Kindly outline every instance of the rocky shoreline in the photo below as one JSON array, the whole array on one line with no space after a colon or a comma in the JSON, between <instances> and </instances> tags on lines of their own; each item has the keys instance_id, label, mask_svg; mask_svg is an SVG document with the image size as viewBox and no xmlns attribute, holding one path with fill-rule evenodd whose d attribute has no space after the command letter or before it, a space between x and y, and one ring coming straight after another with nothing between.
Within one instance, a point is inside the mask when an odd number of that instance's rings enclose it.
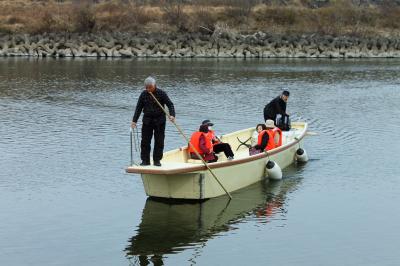
<instances>
[{"instance_id":1,"label":"rocky shoreline","mask_svg":"<svg viewBox=\"0 0 400 266\"><path fill-rule=\"evenodd\" d=\"M86 34L56 33L36 35L6 35L0 36L0 56L4 57L11 56L42 57L97 57L101 58L126 57L130 58L141 57L180 58L308 58L400 58L400 38L385 38L381 37L371 38L322 36L314 35L292 36L281 36L260 32L250 35L244 35L225 32L215 32L211 34L156 34L114 33Z\"/></svg>"}]
</instances>

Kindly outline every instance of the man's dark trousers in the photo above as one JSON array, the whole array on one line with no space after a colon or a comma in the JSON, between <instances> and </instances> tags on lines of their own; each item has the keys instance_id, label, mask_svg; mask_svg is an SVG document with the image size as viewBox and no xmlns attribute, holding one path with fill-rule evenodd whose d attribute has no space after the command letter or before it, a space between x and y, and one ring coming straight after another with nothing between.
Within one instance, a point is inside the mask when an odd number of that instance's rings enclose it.
<instances>
[{"instance_id":1,"label":"man's dark trousers","mask_svg":"<svg viewBox=\"0 0 400 266\"><path fill-rule=\"evenodd\" d=\"M150 163L151 140L153 136L154 131L154 140L153 161L158 162L162 159L164 146L165 131L166 121L160 122L151 121L150 123L143 123L142 128L141 152L141 158L143 162Z\"/></svg>"},{"instance_id":2,"label":"man's dark trousers","mask_svg":"<svg viewBox=\"0 0 400 266\"><path fill-rule=\"evenodd\" d=\"M224 152L224 153L226 157L233 157L234 155L229 144L225 143L218 143L213 146L213 150L215 153Z\"/></svg>"}]
</instances>

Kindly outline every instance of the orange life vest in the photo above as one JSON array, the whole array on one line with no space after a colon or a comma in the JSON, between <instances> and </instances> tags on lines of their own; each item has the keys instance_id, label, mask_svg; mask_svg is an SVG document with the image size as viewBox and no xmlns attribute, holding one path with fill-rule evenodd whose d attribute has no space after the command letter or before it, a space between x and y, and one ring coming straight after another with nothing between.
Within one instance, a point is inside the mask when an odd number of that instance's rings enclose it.
<instances>
[{"instance_id":1,"label":"orange life vest","mask_svg":"<svg viewBox=\"0 0 400 266\"><path fill-rule=\"evenodd\" d=\"M198 132L194 132L191 137L190 142L193 145L189 145L188 149L189 153L195 153L194 149L192 148L194 147L200 155L204 155L204 153L200 148L200 136L203 134L206 140L206 146L207 148L211 153L212 149L212 144L211 140L207 134L203 132L197 131Z\"/></svg>"},{"instance_id":2,"label":"orange life vest","mask_svg":"<svg viewBox=\"0 0 400 266\"><path fill-rule=\"evenodd\" d=\"M219 142L217 138L216 137L214 130L209 130L209 132L207 133L205 133L210 140L214 140L215 142L212 144L215 145L219 143Z\"/></svg>"},{"instance_id":3,"label":"orange life vest","mask_svg":"<svg viewBox=\"0 0 400 266\"><path fill-rule=\"evenodd\" d=\"M261 145L262 141L262 138L264 134L268 134L268 142L266 147L265 150L270 150L274 148L275 148L274 136L274 132L271 130L264 130L260 132L258 136L258 145Z\"/></svg>"},{"instance_id":4,"label":"orange life vest","mask_svg":"<svg viewBox=\"0 0 400 266\"><path fill-rule=\"evenodd\" d=\"M276 127L273 130L274 134L274 138L275 140L275 136L278 132L279 134L279 139L277 144L274 145L277 147L278 147L282 145L282 130L280 128Z\"/></svg>"}]
</instances>

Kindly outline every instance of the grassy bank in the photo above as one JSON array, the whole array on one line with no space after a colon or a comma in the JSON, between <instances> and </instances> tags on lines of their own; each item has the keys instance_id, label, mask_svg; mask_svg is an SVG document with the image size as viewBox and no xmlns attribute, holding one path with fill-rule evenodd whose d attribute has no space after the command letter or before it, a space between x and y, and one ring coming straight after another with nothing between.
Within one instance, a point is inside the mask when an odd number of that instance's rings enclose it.
<instances>
[{"instance_id":1,"label":"grassy bank","mask_svg":"<svg viewBox=\"0 0 400 266\"><path fill-rule=\"evenodd\" d=\"M315 34L340 36L344 35L357 36L400 36L400 5L394 0L390 1L346 0L270 0L259 1L253 0L223 0L219 1L203 0L180 0L170 1L160 0L146 1L142 0L66 1L32 1L24 0L6 1L2 0L0 4L0 33L27 33L34 34L48 32L108 32L112 31L133 32L212 32L216 29L241 33L253 33L259 31L277 34Z\"/></svg>"}]
</instances>

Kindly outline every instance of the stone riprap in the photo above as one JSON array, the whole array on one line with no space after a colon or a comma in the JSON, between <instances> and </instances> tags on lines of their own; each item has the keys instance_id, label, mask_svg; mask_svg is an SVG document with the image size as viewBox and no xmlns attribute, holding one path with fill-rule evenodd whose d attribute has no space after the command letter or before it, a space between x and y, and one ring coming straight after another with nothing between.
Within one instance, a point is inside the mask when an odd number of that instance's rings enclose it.
<instances>
[{"instance_id":1,"label":"stone riprap","mask_svg":"<svg viewBox=\"0 0 400 266\"><path fill-rule=\"evenodd\" d=\"M376 57L389 58L400 57L400 38L387 38L379 37L373 38L321 36L317 35L289 36L281 36L260 32L250 35L246 35L214 32L213 34L143 34L127 33L63 34L57 33L37 35L6 35L0 36L0 56L62 57L158 57L181 58L199 57L210 58L218 57L235 58L361 58Z\"/></svg>"}]
</instances>

